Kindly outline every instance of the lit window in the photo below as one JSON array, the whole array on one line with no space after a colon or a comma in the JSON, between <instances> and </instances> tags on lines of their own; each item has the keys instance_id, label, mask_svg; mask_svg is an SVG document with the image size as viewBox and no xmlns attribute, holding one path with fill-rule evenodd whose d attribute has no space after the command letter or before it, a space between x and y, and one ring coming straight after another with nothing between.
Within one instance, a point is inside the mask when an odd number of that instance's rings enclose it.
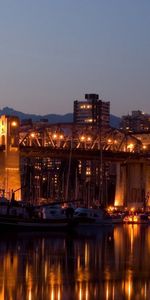
<instances>
[{"instance_id":1,"label":"lit window","mask_svg":"<svg viewBox=\"0 0 150 300\"><path fill-rule=\"evenodd\" d=\"M90 167L87 167L86 170L86 175L89 176L91 175L91 171Z\"/></svg>"},{"instance_id":2,"label":"lit window","mask_svg":"<svg viewBox=\"0 0 150 300\"><path fill-rule=\"evenodd\" d=\"M92 123L93 121L93 119L89 118L90 119L85 119L85 122L88 123Z\"/></svg>"}]
</instances>

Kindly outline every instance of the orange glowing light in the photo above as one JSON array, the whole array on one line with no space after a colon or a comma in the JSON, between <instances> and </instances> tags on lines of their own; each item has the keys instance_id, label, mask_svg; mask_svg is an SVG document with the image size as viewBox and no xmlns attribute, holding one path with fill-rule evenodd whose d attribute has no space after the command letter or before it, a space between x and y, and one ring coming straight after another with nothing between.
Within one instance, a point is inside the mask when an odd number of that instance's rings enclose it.
<instances>
[{"instance_id":1,"label":"orange glowing light","mask_svg":"<svg viewBox=\"0 0 150 300\"><path fill-rule=\"evenodd\" d=\"M17 122L16 121L12 121L11 125L14 127L18 126L17 125Z\"/></svg>"},{"instance_id":2,"label":"orange glowing light","mask_svg":"<svg viewBox=\"0 0 150 300\"><path fill-rule=\"evenodd\" d=\"M131 151L133 150L134 146L134 145L135 144L132 143L128 144L127 148Z\"/></svg>"},{"instance_id":3,"label":"orange glowing light","mask_svg":"<svg viewBox=\"0 0 150 300\"><path fill-rule=\"evenodd\" d=\"M59 137L61 140L65 137L61 134Z\"/></svg>"},{"instance_id":4,"label":"orange glowing light","mask_svg":"<svg viewBox=\"0 0 150 300\"><path fill-rule=\"evenodd\" d=\"M30 135L33 139L35 137L35 133L31 133Z\"/></svg>"},{"instance_id":5,"label":"orange glowing light","mask_svg":"<svg viewBox=\"0 0 150 300\"><path fill-rule=\"evenodd\" d=\"M133 207L129 210L132 212L136 211L135 210L135 207Z\"/></svg>"},{"instance_id":6,"label":"orange glowing light","mask_svg":"<svg viewBox=\"0 0 150 300\"><path fill-rule=\"evenodd\" d=\"M57 139L57 134L53 134L53 139Z\"/></svg>"},{"instance_id":7,"label":"orange glowing light","mask_svg":"<svg viewBox=\"0 0 150 300\"><path fill-rule=\"evenodd\" d=\"M145 145L143 145L143 149L146 149L148 147Z\"/></svg>"},{"instance_id":8,"label":"orange glowing light","mask_svg":"<svg viewBox=\"0 0 150 300\"><path fill-rule=\"evenodd\" d=\"M138 221L138 217L136 216L134 216L133 221L136 222Z\"/></svg>"},{"instance_id":9,"label":"orange glowing light","mask_svg":"<svg viewBox=\"0 0 150 300\"><path fill-rule=\"evenodd\" d=\"M81 136L80 138L82 142L83 141L85 140L85 136Z\"/></svg>"},{"instance_id":10,"label":"orange glowing light","mask_svg":"<svg viewBox=\"0 0 150 300\"><path fill-rule=\"evenodd\" d=\"M114 207L113 206L109 206L108 209L108 211L113 211L114 209Z\"/></svg>"}]
</instances>

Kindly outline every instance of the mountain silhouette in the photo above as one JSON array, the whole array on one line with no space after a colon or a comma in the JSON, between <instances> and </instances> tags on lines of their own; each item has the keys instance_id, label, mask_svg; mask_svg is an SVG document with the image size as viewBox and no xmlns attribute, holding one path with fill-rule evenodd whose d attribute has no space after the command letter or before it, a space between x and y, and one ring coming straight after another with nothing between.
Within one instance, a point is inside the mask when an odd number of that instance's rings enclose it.
<instances>
[{"instance_id":1,"label":"mountain silhouette","mask_svg":"<svg viewBox=\"0 0 150 300\"><path fill-rule=\"evenodd\" d=\"M4 108L0 110L0 115L4 115L15 116L19 117L20 120L31 119L32 119L33 122L38 121L45 119L47 119L49 123L53 123L51 124L58 123L69 123L73 122L73 113L69 113L62 115L58 114L54 114L40 115L24 113L19 111L14 110L13 108L5 107ZM119 128L120 120L120 118L114 115L110 115L110 125L115 128Z\"/></svg>"}]
</instances>

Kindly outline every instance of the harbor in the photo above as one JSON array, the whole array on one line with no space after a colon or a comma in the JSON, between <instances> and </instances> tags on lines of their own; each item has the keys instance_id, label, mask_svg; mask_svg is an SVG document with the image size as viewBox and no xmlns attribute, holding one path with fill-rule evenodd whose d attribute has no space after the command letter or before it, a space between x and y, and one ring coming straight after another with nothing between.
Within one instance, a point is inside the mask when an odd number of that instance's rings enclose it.
<instances>
[{"instance_id":1,"label":"harbor","mask_svg":"<svg viewBox=\"0 0 150 300\"><path fill-rule=\"evenodd\" d=\"M106 136L96 135L95 140L88 135L86 140L79 126L77 135L73 137L72 130L66 135L63 125L59 131L55 124L49 127L39 124L27 129L20 126L18 118L3 116L3 139L1 136L0 166L1 170L0 181L1 186L0 205L0 253L2 260L2 265L0 273L0 299L22 299L35 300L39 299L70 300L95 300L100 299L111 300L122 299L129 300L133 299L148 300L150 291L149 268L150 203L149 194L149 152L144 150L145 143L140 136L140 142L131 135L127 135L128 141L123 142L125 134L117 131L112 143L111 137L113 130ZM41 139L47 131L49 133L48 138ZM134 147L131 145L134 139ZM66 127L70 130L70 125Z\"/></svg>"},{"instance_id":2,"label":"harbor","mask_svg":"<svg viewBox=\"0 0 150 300\"><path fill-rule=\"evenodd\" d=\"M117 1L91 0L80 1L2 0L0 4L0 300L150 300L150 100L150 12L150 1Z\"/></svg>"}]
</instances>

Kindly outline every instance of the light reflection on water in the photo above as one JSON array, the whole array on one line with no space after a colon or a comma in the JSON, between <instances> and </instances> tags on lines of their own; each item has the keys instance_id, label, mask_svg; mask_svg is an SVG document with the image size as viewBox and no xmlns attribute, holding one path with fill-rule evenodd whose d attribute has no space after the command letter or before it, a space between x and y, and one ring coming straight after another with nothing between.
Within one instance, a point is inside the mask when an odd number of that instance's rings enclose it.
<instances>
[{"instance_id":1,"label":"light reflection on water","mask_svg":"<svg viewBox=\"0 0 150 300\"><path fill-rule=\"evenodd\" d=\"M102 229L98 235L85 236L61 234L28 234L22 233L1 235L0 240L0 300L101 300L118 300L122 299L133 300L149 300L150 294L150 227L135 225L126 225Z\"/></svg>"}]
</instances>

